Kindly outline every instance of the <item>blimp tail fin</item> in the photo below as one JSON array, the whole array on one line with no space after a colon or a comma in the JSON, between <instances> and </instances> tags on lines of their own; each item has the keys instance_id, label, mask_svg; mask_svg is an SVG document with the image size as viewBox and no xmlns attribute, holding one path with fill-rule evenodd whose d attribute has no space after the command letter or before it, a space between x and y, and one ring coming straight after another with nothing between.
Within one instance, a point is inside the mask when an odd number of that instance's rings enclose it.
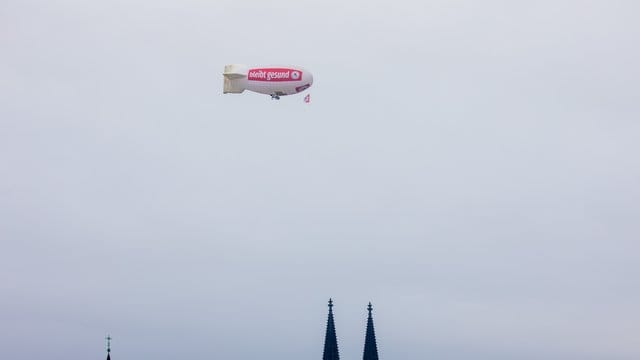
<instances>
[{"instance_id":1,"label":"blimp tail fin","mask_svg":"<svg viewBox=\"0 0 640 360\"><path fill-rule=\"evenodd\" d=\"M246 69L241 65L226 65L223 75L224 77L223 93L242 93L245 89L244 83L243 79L246 78Z\"/></svg>"},{"instance_id":2,"label":"blimp tail fin","mask_svg":"<svg viewBox=\"0 0 640 360\"><path fill-rule=\"evenodd\" d=\"M242 93L245 89L245 88L239 79L231 79L227 77L224 78L223 92L224 94L229 93Z\"/></svg>"}]
</instances>

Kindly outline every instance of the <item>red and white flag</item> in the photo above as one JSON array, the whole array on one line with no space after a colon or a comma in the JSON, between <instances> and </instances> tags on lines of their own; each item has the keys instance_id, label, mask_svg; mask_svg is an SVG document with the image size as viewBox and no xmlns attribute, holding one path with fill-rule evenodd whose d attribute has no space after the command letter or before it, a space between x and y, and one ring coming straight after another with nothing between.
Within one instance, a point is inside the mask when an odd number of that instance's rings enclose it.
<instances>
[{"instance_id":1,"label":"red and white flag","mask_svg":"<svg viewBox=\"0 0 640 360\"><path fill-rule=\"evenodd\" d=\"M306 103L310 103L310 94L307 94L304 98L304 102Z\"/></svg>"}]
</instances>

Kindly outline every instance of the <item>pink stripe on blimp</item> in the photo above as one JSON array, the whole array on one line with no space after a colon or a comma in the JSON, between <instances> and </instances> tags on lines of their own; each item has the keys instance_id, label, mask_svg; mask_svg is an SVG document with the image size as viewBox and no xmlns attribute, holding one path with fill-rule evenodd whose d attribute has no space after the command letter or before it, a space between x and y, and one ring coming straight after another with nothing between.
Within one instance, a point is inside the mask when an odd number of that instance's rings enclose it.
<instances>
[{"instance_id":1,"label":"pink stripe on blimp","mask_svg":"<svg viewBox=\"0 0 640 360\"><path fill-rule=\"evenodd\" d=\"M282 68L257 68L249 70L247 79L250 81L281 82L284 81L302 81L302 71L294 69Z\"/></svg>"}]
</instances>

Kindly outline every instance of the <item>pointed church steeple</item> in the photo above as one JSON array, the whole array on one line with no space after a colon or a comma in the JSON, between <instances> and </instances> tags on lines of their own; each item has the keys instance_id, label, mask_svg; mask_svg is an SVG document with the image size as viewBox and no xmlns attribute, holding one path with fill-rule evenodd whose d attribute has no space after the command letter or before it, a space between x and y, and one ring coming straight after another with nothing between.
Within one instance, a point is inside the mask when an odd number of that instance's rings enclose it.
<instances>
[{"instance_id":1,"label":"pointed church steeple","mask_svg":"<svg viewBox=\"0 0 640 360\"><path fill-rule=\"evenodd\" d=\"M105 337L107 344L107 356L106 360L110 360L111 343L112 337L111 339L110 335L107 335L106 339Z\"/></svg>"},{"instance_id":2,"label":"pointed church steeple","mask_svg":"<svg viewBox=\"0 0 640 360\"><path fill-rule=\"evenodd\" d=\"M323 360L339 360L339 354L335 327L332 309L333 305L332 299L330 299L328 304L329 310L326 331L324 347L323 356Z\"/></svg>"},{"instance_id":3,"label":"pointed church steeple","mask_svg":"<svg viewBox=\"0 0 640 360\"><path fill-rule=\"evenodd\" d=\"M367 308L368 312L368 316L366 332L364 349L363 356L363 360L378 360L378 355L377 346L372 315L373 306L369 303Z\"/></svg>"}]
</instances>

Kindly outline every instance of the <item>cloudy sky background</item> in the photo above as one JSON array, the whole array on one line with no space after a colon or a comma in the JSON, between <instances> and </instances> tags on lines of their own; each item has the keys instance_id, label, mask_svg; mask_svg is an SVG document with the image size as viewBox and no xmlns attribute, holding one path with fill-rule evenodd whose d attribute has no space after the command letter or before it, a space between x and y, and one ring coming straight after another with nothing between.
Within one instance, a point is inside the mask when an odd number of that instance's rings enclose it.
<instances>
[{"instance_id":1,"label":"cloudy sky background","mask_svg":"<svg viewBox=\"0 0 640 360\"><path fill-rule=\"evenodd\" d=\"M621 359L640 359L640 243L640 47L639 3L635 1L419 1L165 0L143 1L61 1L1 0L0 9L0 350L6 359L103 359L103 336L113 335L113 359L321 359L327 299L333 296L341 355L344 360L361 358L368 300L373 302L381 359ZM314 72L311 105L298 95L277 101L260 94L221 95L223 66L232 63L301 65Z\"/></svg>"}]
</instances>

